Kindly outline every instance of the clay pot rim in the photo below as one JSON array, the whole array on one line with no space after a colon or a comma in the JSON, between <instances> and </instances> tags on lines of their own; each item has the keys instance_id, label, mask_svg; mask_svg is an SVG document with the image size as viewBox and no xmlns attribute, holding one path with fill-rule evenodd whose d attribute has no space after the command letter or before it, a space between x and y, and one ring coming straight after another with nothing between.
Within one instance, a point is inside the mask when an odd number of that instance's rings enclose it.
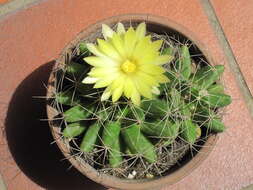
<instances>
[{"instance_id":1,"label":"clay pot rim","mask_svg":"<svg viewBox=\"0 0 253 190\"><path fill-rule=\"evenodd\" d=\"M105 174L100 173L88 164L80 164L76 159L72 157L68 159L72 165L73 165L84 175L92 180L105 186L120 189L136 190L153 189L159 187L176 183L188 175L204 161L208 156L212 150L218 139L218 136L214 134L209 137L202 148L201 147L200 153L196 154L193 158L184 165L172 173L168 175L151 179L132 180L128 179L123 179L112 176ZM182 26L168 19L163 17L146 14L126 14L111 17L100 21L94 24L87 27L82 31L70 42L64 48L56 61L54 69L56 69L58 65L62 63L66 51L80 41L85 36L89 36L93 32L101 28L101 24L106 24L110 25L122 21L127 21L131 20L137 22L144 21L148 23L153 23L165 26L165 27L170 28L182 34L194 42L201 51L207 60L210 64L215 65L215 63L211 57L202 43L188 30ZM62 141L59 134L59 127L55 126L49 121L50 130L58 146L63 154L67 159L69 156L69 152L66 146ZM53 71L50 76L48 84L48 88L47 97L51 97L53 88L52 83L54 80ZM47 113L49 120L54 116L54 112L53 108L49 105L47 105ZM85 35L83 36L83 32Z\"/></svg>"}]
</instances>

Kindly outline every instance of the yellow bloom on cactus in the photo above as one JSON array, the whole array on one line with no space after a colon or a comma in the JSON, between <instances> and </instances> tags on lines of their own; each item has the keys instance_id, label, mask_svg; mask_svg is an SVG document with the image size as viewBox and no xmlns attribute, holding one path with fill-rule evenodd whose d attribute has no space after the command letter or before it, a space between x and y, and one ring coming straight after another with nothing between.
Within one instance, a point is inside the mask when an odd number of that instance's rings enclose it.
<instances>
[{"instance_id":1,"label":"yellow bloom on cactus","mask_svg":"<svg viewBox=\"0 0 253 190\"><path fill-rule=\"evenodd\" d=\"M115 102L123 95L131 100L136 105L140 104L141 95L150 99L154 93L159 93L158 87L160 83L165 83L169 81L167 77L164 75L165 70L162 66L170 61L172 57L168 55L160 55L159 49L164 41L160 40L152 41L150 35L146 36L146 24L144 23L139 24L135 31L132 26L126 31L122 23L118 23L116 31L114 31L108 26L104 24L102 26L102 33L105 39L97 39L97 45L90 43L87 44L88 50L95 55L84 58L87 63L93 66L88 75L82 82L86 84L91 84L95 83L94 88L106 88L102 95L101 100L108 100L112 95L112 101Z\"/></svg>"}]
</instances>

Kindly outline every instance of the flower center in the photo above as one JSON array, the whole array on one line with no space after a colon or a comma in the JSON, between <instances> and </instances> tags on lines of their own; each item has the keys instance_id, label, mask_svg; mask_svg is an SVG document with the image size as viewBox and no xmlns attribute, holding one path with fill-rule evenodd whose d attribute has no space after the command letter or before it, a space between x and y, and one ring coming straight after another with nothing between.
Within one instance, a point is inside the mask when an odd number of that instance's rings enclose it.
<instances>
[{"instance_id":1,"label":"flower center","mask_svg":"<svg viewBox=\"0 0 253 190\"><path fill-rule=\"evenodd\" d=\"M127 60L121 65L121 69L126 73L131 73L135 71L136 70L136 66L135 63L132 62L128 60Z\"/></svg>"}]
</instances>

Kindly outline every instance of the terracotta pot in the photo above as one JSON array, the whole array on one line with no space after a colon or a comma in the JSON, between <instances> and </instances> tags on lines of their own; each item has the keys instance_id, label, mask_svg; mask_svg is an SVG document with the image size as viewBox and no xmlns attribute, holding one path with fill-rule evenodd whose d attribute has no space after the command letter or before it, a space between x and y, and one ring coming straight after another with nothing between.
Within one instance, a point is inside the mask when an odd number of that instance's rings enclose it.
<instances>
[{"instance_id":1,"label":"terracotta pot","mask_svg":"<svg viewBox=\"0 0 253 190\"><path fill-rule=\"evenodd\" d=\"M192 172L196 168L206 159L213 148L217 140L217 135L210 135L204 143L204 146L199 150L197 154L192 157L191 155L185 156L180 167L175 168L165 176L151 179L135 180L123 179L100 173L97 172L94 168L80 160L78 157L70 157L70 151L63 141L60 137L60 128L53 123L49 122L52 134L58 146L64 155L71 163L77 169L84 175L96 182L108 187L124 190L140 190L157 189L163 186L173 184L179 181ZM131 24L134 25L144 21L146 22L148 31L157 33L161 33L165 31L169 34L177 34L182 40L187 39L192 41L197 47L190 51L202 53L207 62L215 66L215 64L206 51L203 45L198 41L194 35L183 27L165 18L151 15L122 15L109 18L101 21L87 28L77 35L75 39L70 42L62 51L59 57L56 61L55 69L57 69L59 63L63 63L66 58L66 54L74 47L76 46L81 39L86 39L93 42L99 32L101 32L101 24L104 23L112 26L119 22L128 23L131 21ZM54 89L53 85L55 78L52 71L48 86L48 97L52 96ZM49 120L53 119L58 113L55 109L48 105L47 110Z\"/></svg>"}]
</instances>

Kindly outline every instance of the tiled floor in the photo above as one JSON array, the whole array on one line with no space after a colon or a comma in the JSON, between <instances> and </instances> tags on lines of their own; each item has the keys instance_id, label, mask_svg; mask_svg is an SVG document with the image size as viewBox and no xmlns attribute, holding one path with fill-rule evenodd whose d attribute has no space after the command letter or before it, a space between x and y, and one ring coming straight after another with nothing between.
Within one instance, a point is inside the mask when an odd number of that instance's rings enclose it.
<instances>
[{"instance_id":1,"label":"tiled floor","mask_svg":"<svg viewBox=\"0 0 253 190\"><path fill-rule=\"evenodd\" d=\"M253 134L251 129L253 122L245 102L236 82L234 73L230 69L224 55L202 6L200 1L196 0L188 1L166 0L162 1L156 0L136 0L126 4L126 0L109 0L105 1L85 0L77 0L73 1L65 0L47 0L28 8L6 16L0 20L0 69L1 73L0 78L1 83L0 100L0 120L6 133L0 133L0 171L4 178L9 190L38 190L46 188L55 190L84 189L99 190L103 188L82 177L73 168L69 171L67 162L58 162L62 157L55 145L50 145L51 140L46 123L38 120L45 117L45 111L39 101L32 97L46 92L43 83L48 78L44 74L49 72L53 61L67 42L74 38L76 34L89 25L97 21L114 15L130 13L139 13L159 15L175 21L188 29L204 43L217 63L224 63L226 67L225 80L227 84L227 92L233 96L233 102L229 107L224 120L228 128L227 132L222 134L215 149L204 163L190 175L178 183L164 188L174 190L209 190L218 189L237 190L253 183L253 143ZM239 1L233 0L226 0L222 1L212 0L213 5L242 72L251 91L253 90L253 73L250 66L253 35L253 18L252 12L253 4L246 0ZM7 140L9 144L8 149Z\"/></svg>"}]
</instances>

